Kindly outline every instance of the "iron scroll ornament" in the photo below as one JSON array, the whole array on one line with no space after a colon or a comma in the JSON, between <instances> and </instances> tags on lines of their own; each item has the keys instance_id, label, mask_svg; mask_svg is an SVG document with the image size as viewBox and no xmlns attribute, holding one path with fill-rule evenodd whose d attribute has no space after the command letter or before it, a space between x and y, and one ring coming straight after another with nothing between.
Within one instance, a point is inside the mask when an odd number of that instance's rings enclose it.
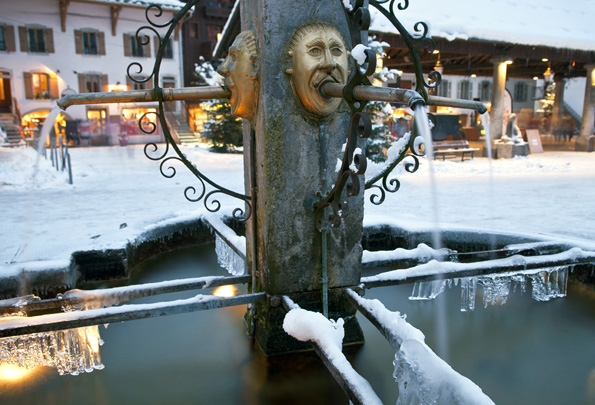
<instances>
[{"instance_id":1,"label":"iron scroll ornament","mask_svg":"<svg viewBox=\"0 0 595 405\"><path fill-rule=\"evenodd\" d=\"M143 66L138 62L131 62L127 68L127 76L134 83L142 84L153 80L153 91L154 97L158 102L158 112L149 112L142 115L139 120L138 124L141 131L146 134L154 134L157 128L155 124L144 119L151 113L158 118L166 141L164 150L159 152L159 146L153 142L147 143L144 148L145 157L153 161L161 161L160 172L165 178L173 178L177 173L174 162L181 162L198 180L198 186L187 186L184 190L184 197L191 202L197 202L202 200L205 208L210 212L217 212L222 206L216 195L225 195L242 200L245 204L245 208L235 208L232 214L234 218L243 222L249 219L252 213L251 196L238 193L219 185L200 172L195 164L188 160L173 139L165 116L163 91L159 84L159 74L164 53L170 42L171 35L187 13L200 0L191 0L171 19L162 23L156 20L164 14L161 5L151 4L145 10L145 17L149 25L142 26L136 30L135 37L136 41L139 45L144 46L150 43L149 33L155 35L159 42L156 58L152 71L147 77L141 78L137 76L143 73ZM167 29L163 38L157 29ZM171 148L173 155L169 154Z\"/></svg>"},{"instance_id":2,"label":"iron scroll ornament","mask_svg":"<svg viewBox=\"0 0 595 405\"><path fill-rule=\"evenodd\" d=\"M406 10L409 6L409 0L355 0L351 10L346 11L347 17L350 24L352 39L361 42L364 36L367 42L367 31L371 18L369 14L369 5L373 6L388 19L399 32L406 44L411 56L416 78L416 90L427 103L428 97L427 89L433 89L441 83L441 73L434 70L428 74L429 83L424 77L420 57L421 52L431 53L436 49L436 44L428 35L429 31L426 22L417 22L414 26L415 35L411 35L399 21L395 13L395 6L400 11ZM405 143L400 146L398 152L388 161L380 173L373 176L365 182L365 190L373 189L375 193L370 196L370 201L377 206L384 201L387 192L392 193L397 192L401 186L398 178L388 178L393 170L402 162L407 159L404 167L407 172L414 173L419 167L419 157L425 155L420 149L420 139L410 134L401 140ZM365 74L370 74L370 61L376 64L375 54L371 57L366 51L368 68ZM360 82L368 79L354 78L350 82ZM353 91L353 85L349 90L347 85L344 92ZM356 70L357 76L362 76L362 71ZM346 100L350 100L349 96L345 95ZM383 6L388 3L388 9ZM434 118L429 114L430 119Z\"/></svg>"},{"instance_id":3,"label":"iron scroll ornament","mask_svg":"<svg viewBox=\"0 0 595 405\"><path fill-rule=\"evenodd\" d=\"M342 192L347 188L347 197L356 196L360 190L360 180L358 175L364 175L366 168L366 158L364 153L355 153L355 144L358 138L368 138L371 133L371 121L369 115L363 110L367 102L355 99L353 92L356 85L370 85L369 78L376 70L376 55L368 46L368 31L371 21L369 6L371 4L387 17L405 40L411 55L417 80L416 90L427 103L428 97L427 88L434 88L441 83L441 74L434 70L428 75L429 83L424 79L419 54L423 51L430 53L435 49L435 42L428 36L428 26L423 22L416 23L414 27L416 34L412 36L403 26L394 14L395 3L399 10L405 10L409 5L408 0L401 2L394 0L351 0L351 7L344 7L352 42L352 48L362 44L365 48L366 61L360 66L356 65L343 91L343 96L351 110L352 115L343 162L333 189L327 195L317 194L319 201L314 204L316 211L316 225L319 230L340 226L340 219L345 216L348 203ZM399 190L401 184L397 178L388 178L395 167L408 158L404 166L406 172L414 173L419 167L419 156L422 156L420 138L409 134L404 139L396 155L391 158L380 172L365 182L365 190L373 189L374 193L369 198L374 205L380 205L385 199L387 192L393 193ZM388 11L383 7L384 3L389 3ZM331 210L324 219L327 208ZM381 181L381 185L375 184Z\"/></svg>"}]
</instances>

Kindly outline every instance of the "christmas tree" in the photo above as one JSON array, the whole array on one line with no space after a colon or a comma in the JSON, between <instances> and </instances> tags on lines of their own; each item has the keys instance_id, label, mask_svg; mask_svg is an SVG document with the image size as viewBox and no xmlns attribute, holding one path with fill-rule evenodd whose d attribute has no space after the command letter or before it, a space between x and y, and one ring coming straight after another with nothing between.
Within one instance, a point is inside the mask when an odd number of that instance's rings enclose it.
<instances>
[{"instance_id":1,"label":"christmas tree","mask_svg":"<svg viewBox=\"0 0 595 405\"><path fill-rule=\"evenodd\" d=\"M213 150L217 152L230 152L235 151L236 147L243 145L242 123L242 119L231 115L231 107L229 103L218 100L206 104L205 108L208 112L210 118L205 122L202 134L213 146Z\"/></svg>"}]
</instances>

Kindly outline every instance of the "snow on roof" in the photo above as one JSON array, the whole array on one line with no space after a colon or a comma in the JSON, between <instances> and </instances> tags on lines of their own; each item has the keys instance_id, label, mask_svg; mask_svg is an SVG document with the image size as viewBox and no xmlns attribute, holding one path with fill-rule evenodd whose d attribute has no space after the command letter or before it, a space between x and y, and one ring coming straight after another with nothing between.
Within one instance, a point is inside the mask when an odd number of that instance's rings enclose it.
<instances>
[{"instance_id":1,"label":"snow on roof","mask_svg":"<svg viewBox=\"0 0 595 405\"><path fill-rule=\"evenodd\" d=\"M474 39L571 49L595 51L595 0L519 0L515 1L489 0L457 0L449 1L439 0L409 1L409 7L403 11L397 10L397 5L405 1L399 0L395 2L396 16L412 34L414 24L421 20L428 24L431 36L445 38L449 40L462 39ZM398 33L389 21L374 7L370 7L372 18L370 31ZM385 3L385 8L391 3Z\"/></svg>"},{"instance_id":2,"label":"snow on roof","mask_svg":"<svg viewBox=\"0 0 595 405\"><path fill-rule=\"evenodd\" d=\"M185 2L177 0L87 0L91 2L104 3L110 3L135 6L145 7L151 4L161 5L160 6L165 9L176 10L182 9L185 5Z\"/></svg>"}]
</instances>

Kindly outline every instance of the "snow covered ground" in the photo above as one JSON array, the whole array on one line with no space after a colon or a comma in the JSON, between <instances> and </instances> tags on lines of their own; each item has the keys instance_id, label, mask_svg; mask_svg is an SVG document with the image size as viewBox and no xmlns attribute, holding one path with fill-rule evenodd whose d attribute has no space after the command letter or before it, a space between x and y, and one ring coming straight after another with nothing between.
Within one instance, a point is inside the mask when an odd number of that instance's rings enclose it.
<instances>
[{"instance_id":1,"label":"snow covered ground","mask_svg":"<svg viewBox=\"0 0 595 405\"><path fill-rule=\"evenodd\" d=\"M202 203L189 203L184 196L184 189L197 183L183 166L177 165L178 173L173 179L164 178L159 172L159 163L145 158L142 146L71 148L74 184L68 185L66 172L58 172L43 158L37 162L37 154L31 149L0 149L0 203L3 208L0 231L0 273L25 262L48 261L68 261L73 251L119 247L155 224L180 220L206 212ZM592 213L595 199L595 155L575 152L552 152L523 158L493 161L491 175L489 160L481 158L463 162L458 161L434 162L440 228L476 228L521 233L557 235L566 239L577 238L595 241L595 217ZM431 227L434 215L430 187L428 162L423 159L418 173L400 173L401 189L388 197L380 207L366 201L366 224L392 222L411 228ZM185 148L185 152L198 168L218 183L239 192L243 190L242 154L215 154L201 148ZM233 199L222 199L223 211L230 212L241 205Z\"/></svg>"}]
</instances>

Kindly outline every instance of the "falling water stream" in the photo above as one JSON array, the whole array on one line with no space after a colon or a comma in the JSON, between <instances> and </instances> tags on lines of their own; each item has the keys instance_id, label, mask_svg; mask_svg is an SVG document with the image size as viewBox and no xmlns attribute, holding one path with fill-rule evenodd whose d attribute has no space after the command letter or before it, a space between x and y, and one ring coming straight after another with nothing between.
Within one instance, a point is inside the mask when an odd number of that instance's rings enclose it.
<instances>
[{"instance_id":1,"label":"falling water stream","mask_svg":"<svg viewBox=\"0 0 595 405\"><path fill-rule=\"evenodd\" d=\"M433 140L428 118L424 106L417 105L414 112L415 115L414 120L418 131L424 140L424 148L430 179L430 188L432 219L432 232L434 249L440 249L443 247L439 223L440 217L437 190L434 167L434 161ZM445 308L444 297L439 294L436 299L437 301L436 322L439 339L436 349L438 356L447 362L449 361L448 344L448 326L447 315ZM432 284L441 283L441 280L435 280ZM416 283L413 288L420 284Z\"/></svg>"}]
</instances>

